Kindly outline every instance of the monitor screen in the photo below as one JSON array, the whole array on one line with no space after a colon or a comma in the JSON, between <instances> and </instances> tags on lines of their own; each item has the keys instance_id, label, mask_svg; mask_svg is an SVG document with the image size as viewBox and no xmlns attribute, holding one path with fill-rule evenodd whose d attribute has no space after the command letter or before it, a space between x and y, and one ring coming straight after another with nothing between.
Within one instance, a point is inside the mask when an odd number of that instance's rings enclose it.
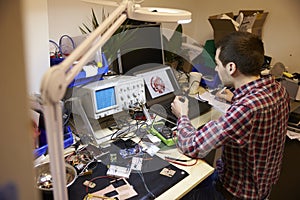
<instances>
[{"instance_id":1,"label":"monitor screen","mask_svg":"<svg viewBox=\"0 0 300 200\"><path fill-rule=\"evenodd\" d=\"M166 66L160 65L153 68L144 70L138 71L134 73L135 76L142 77L144 78L145 86L145 91L147 106L149 107L155 104L158 104L167 99L174 98L175 95L180 94L181 94L181 89L175 76L172 68L168 66ZM155 83L156 81L160 84Z\"/></svg>"},{"instance_id":2,"label":"monitor screen","mask_svg":"<svg viewBox=\"0 0 300 200\"><path fill-rule=\"evenodd\" d=\"M119 74L123 74L132 75L136 67L145 68L154 67L158 65L164 63L163 52L163 45L162 41L161 28L160 24L143 24L139 25L135 25L131 27L129 32L130 36L128 42L121 46L120 53L118 60L118 70Z\"/></svg>"},{"instance_id":3,"label":"monitor screen","mask_svg":"<svg viewBox=\"0 0 300 200\"><path fill-rule=\"evenodd\" d=\"M149 72L138 75L142 77L143 77L146 86L148 90L150 95L151 95L151 99L157 98L163 96L172 92L174 92L174 88L170 79L168 75L166 70L162 69L158 69L158 70L149 71Z\"/></svg>"},{"instance_id":4,"label":"monitor screen","mask_svg":"<svg viewBox=\"0 0 300 200\"><path fill-rule=\"evenodd\" d=\"M111 87L107 88L95 91L96 105L97 111L102 111L100 110L111 108L111 107L116 105L115 89L114 87Z\"/></svg>"}]
</instances>

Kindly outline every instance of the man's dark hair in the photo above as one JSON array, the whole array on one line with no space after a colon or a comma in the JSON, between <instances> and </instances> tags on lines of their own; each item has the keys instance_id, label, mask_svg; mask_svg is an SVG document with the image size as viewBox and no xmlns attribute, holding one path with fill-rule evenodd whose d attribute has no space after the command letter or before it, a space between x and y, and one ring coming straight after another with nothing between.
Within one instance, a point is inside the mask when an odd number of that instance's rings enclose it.
<instances>
[{"instance_id":1,"label":"man's dark hair","mask_svg":"<svg viewBox=\"0 0 300 200\"><path fill-rule=\"evenodd\" d=\"M242 74L247 75L259 75L262 69L264 62L264 45L261 39L257 36L251 33L245 32L237 31L227 35L223 38L216 44L216 48L220 48L220 53L219 58L224 66L230 62L234 62L236 64L237 68Z\"/></svg>"}]
</instances>

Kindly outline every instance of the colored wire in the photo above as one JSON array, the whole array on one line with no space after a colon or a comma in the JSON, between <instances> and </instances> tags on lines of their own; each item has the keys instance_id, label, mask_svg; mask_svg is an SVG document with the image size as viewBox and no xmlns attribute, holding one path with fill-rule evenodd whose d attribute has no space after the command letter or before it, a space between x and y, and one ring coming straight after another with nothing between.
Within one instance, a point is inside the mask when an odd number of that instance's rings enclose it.
<instances>
[{"instance_id":1,"label":"colored wire","mask_svg":"<svg viewBox=\"0 0 300 200\"><path fill-rule=\"evenodd\" d=\"M49 44L50 43L55 46L56 49L55 52L50 52L50 56L55 56L57 58L61 56L60 53L61 55L61 49L59 45L54 41L53 40L49 40ZM51 55L52 54L54 55Z\"/></svg>"},{"instance_id":2,"label":"colored wire","mask_svg":"<svg viewBox=\"0 0 300 200\"><path fill-rule=\"evenodd\" d=\"M72 45L72 48L75 49L75 45L74 41L70 36L66 35L62 35L59 40L59 45L61 49L63 45L62 41L63 43L63 38L68 38Z\"/></svg>"},{"instance_id":3,"label":"colored wire","mask_svg":"<svg viewBox=\"0 0 300 200\"><path fill-rule=\"evenodd\" d=\"M165 160L171 163L177 164L183 166L193 166L197 164L198 160L199 159L195 159L195 162L191 164L186 164L173 160L165 158Z\"/></svg>"},{"instance_id":4,"label":"colored wire","mask_svg":"<svg viewBox=\"0 0 300 200\"><path fill-rule=\"evenodd\" d=\"M107 176L99 176L95 177L88 181L92 182L98 179L108 178L113 179L115 180L116 178L115 177ZM88 193L88 188L90 187L86 186L86 193Z\"/></svg>"}]
</instances>

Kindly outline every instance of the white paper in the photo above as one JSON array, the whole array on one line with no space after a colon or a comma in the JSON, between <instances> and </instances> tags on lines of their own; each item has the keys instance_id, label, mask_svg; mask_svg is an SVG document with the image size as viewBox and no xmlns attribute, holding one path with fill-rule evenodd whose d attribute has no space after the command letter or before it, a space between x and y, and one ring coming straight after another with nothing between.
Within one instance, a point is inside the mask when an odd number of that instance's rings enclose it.
<instances>
[{"instance_id":1,"label":"white paper","mask_svg":"<svg viewBox=\"0 0 300 200\"><path fill-rule=\"evenodd\" d=\"M97 75L98 71L98 67L97 67L93 65L85 65L87 66L83 66L83 70L85 71L86 75L86 77L91 77Z\"/></svg>"},{"instance_id":2,"label":"white paper","mask_svg":"<svg viewBox=\"0 0 300 200\"><path fill-rule=\"evenodd\" d=\"M291 139L296 139L300 141L300 133L299 133L292 131L288 130L287 132L287 136Z\"/></svg>"},{"instance_id":3,"label":"white paper","mask_svg":"<svg viewBox=\"0 0 300 200\"><path fill-rule=\"evenodd\" d=\"M201 99L208 101L208 103L221 112L224 113L227 111L230 106L230 104L225 102L220 101L215 98L215 95L212 94L208 92L206 92L204 93L199 95ZM198 98L197 96L196 98Z\"/></svg>"}]
</instances>

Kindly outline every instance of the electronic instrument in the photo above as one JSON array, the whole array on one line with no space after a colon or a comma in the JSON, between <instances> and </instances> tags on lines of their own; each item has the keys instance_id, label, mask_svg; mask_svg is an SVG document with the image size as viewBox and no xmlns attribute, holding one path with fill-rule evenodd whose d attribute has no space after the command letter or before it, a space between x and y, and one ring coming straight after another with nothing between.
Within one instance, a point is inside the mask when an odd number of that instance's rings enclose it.
<instances>
[{"instance_id":1,"label":"electronic instrument","mask_svg":"<svg viewBox=\"0 0 300 200\"><path fill-rule=\"evenodd\" d=\"M82 86L74 87L73 93L73 97L79 97L82 105L87 116L94 119L97 119L114 114L128 109L134 105L138 104L142 104L146 102L144 86L144 82L143 78L139 77L129 76L120 76L95 82Z\"/></svg>"}]
</instances>

